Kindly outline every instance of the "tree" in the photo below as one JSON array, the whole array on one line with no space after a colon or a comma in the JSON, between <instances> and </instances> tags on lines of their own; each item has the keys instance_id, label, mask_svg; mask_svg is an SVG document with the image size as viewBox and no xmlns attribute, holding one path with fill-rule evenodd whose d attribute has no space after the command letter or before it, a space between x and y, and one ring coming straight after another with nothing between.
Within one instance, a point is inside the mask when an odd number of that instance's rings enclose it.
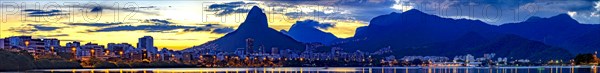
<instances>
[{"instance_id":1,"label":"tree","mask_svg":"<svg viewBox=\"0 0 600 73\"><path fill-rule=\"evenodd\" d=\"M33 63L34 59L33 58L30 54L25 51L16 52L12 52L1 50L0 51L0 63L3 63L1 64L0 65L0 71L7 71L22 70L26 70L34 68L35 66Z\"/></svg>"},{"instance_id":2,"label":"tree","mask_svg":"<svg viewBox=\"0 0 600 73\"><path fill-rule=\"evenodd\" d=\"M595 54L578 54L574 59L575 64L578 65L594 65L599 63L600 61L600 59L597 58Z\"/></svg>"},{"instance_id":3,"label":"tree","mask_svg":"<svg viewBox=\"0 0 600 73\"><path fill-rule=\"evenodd\" d=\"M411 61L412 66L413 65L418 65L416 66L423 64L423 61L419 60L415 60Z\"/></svg>"},{"instance_id":4,"label":"tree","mask_svg":"<svg viewBox=\"0 0 600 73\"><path fill-rule=\"evenodd\" d=\"M118 67L116 64L104 61L99 61L101 62L97 62L92 66L95 68L113 68Z\"/></svg>"}]
</instances>

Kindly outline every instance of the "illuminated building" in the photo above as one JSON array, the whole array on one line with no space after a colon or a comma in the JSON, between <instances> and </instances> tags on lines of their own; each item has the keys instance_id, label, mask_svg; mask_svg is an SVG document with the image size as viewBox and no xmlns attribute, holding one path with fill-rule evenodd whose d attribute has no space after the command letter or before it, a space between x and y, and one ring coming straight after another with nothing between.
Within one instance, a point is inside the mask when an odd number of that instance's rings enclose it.
<instances>
[{"instance_id":1,"label":"illuminated building","mask_svg":"<svg viewBox=\"0 0 600 73\"><path fill-rule=\"evenodd\" d=\"M271 55L278 55L279 51L280 50L276 47L272 47L274 48L271 48Z\"/></svg>"},{"instance_id":2,"label":"illuminated building","mask_svg":"<svg viewBox=\"0 0 600 73\"><path fill-rule=\"evenodd\" d=\"M254 53L253 45L254 46L253 44L254 40L255 39L250 38L247 38L246 41L246 54L250 54Z\"/></svg>"},{"instance_id":3,"label":"illuminated building","mask_svg":"<svg viewBox=\"0 0 600 73\"><path fill-rule=\"evenodd\" d=\"M26 43L24 42L31 40L31 36L11 36L13 37L9 37L7 38L9 42L9 46L13 46L22 48L24 49L26 45Z\"/></svg>"},{"instance_id":4,"label":"illuminated building","mask_svg":"<svg viewBox=\"0 0 600 73\"><path fill-rule=\"evenodd\" d=\"M107 46L107 48L105 48L111 52L110 54L118 55L120 57L124 56L123 55L119 53L121 52L125 53L125 51L130 49L134 49L134 48L131 44L125 43L116 43L118 44L114 43L108 43Z\"/></svg>"},{"instance_id":5,"label":"illuminated building","mask_svg":"<svg viewBox=\"0 0 600 73\"><path fill-rule=\"evenodd\" d=\"M45 49L48 50L53 51L58 47L60 47L60 40L56 39L44 39L41 41L43 41Z\"/></svg>"},{"instance_id":6,"label":"illuminated building","mask_svg":"<svg viewBox=\"0 0 600 73\"><path fill-rule=\"evenodd\" d=\"M156 53L158 51L154 46L153 37L149 36L145 36L143 37L138 39L138 41L137 48L140 49L145 49L149 52L152 53Z\"/></svg>"}]
</instances>

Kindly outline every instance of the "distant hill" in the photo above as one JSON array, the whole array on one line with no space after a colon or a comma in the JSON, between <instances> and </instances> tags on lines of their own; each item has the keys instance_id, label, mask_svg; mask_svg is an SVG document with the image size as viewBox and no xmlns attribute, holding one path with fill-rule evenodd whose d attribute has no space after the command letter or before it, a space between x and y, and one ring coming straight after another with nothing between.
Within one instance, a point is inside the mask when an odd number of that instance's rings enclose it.
<instances>
[{"instance_id":1,"label":"distant hill","mask_svg":"<svg viewBox=\"0 0 600 73\"><path fill-rule=\"evenodd\" d=\"M371 20L369 26L359 27L354 37L346 39L337 40L332 47L340 47L347 51L353 51L358 50L372 52L384 47L390 46L398 56L416 55L451 56L470 54L477 55L482 55L485 53L495 53L501 57L511 57L525 59L541 59L545 60L552 59L568 59L571 55L571 53L565 51L569 51L557 45L549 45L538 40L532 39L527 35L534 35L539 33L537 32L527 32L530 31L543 31L540 29L535 29L539 27L542 28L547 26L535 25L527 26L512 24L497 26L491 25L477 20L457 19L444 18L437 16L427 14L417 10L411 10L401 13L393 13L376 17ZM540 18L538 17L530 19L530 21L548 21L545 19L551 19L554 21L560 21L553 18ZM581 26L575 26L572 28L590 28L586 25ZM567 20L563 22L567 23L578 23L572 19L573 21ZM529 20L522 23L530 23ZM580 31L573 31L576 32L581 32L586 30L582 30ZM564 17L564 15L560 15L557 17ZM543 56L550 54L554 56ZM513 27L510 25L515 25L518 27ZM566 26L556 26L559 27L568 27ZM549 34L552 32L543 32ZM548 28L553 30L556 28Z\"/></svg>"},{"instance_id":2,"label":"distant hill","mask_svg":"<svg viewBox=\"0 0 600 73\"><path fill-rule=\"evenodd\" d=\"M258 6L254 6L249 12L245 21L234 31L225 35L224 36L212 41L210 41L199 46L214 46L208 48L215 48L219 50L226 51L233 51L238 48L246 48L246 39L250 38L254 40L253 44L253 48L257 51L262 47L264 52L270 52L271 48L287 49L298 50L304 50L304 45L300 42L298 42L290 37L273 29L268 27L267 18L265 14ZM192 49L196 49L199 47L194 47Z\"/></svg>"},{"instance_id":3,"label":"distant hill","mask_svg":"<svg viewBox=\"0 0 600 73\"><path fill-rule=\"evenodd\" d=\"M378 50L375 48L380 48L389 46L394 47L408 47L453 40L458 38L463 35L469 32L485 33L491 35L486 35L483 37L491 37L499 33L493 32L496 30L495 26L489 25L483 22L476 20L457 19L443 18L438 16L432 15L427 14L417 10L413 9L402 13L393 13L385 15L377 16L371 20L369 26L359 27L354 37L343 40L338 40L333 43L338 44L333 46L343 47L348 50L356 50L360 49L364 51L373 51Z\"/></svg>"},{"instance_id":4,"label":"distant hill","mask_svg":"<svg viewBox=\"0 0 600 73\"><path fill-rule=\"evenodd\" d=\"M565 41L570 44L570 45L566 47L571 47L575 49L570 49L568 50L573 51L577 53L592 53L598 51L600 51L600 28L596 28L584 33L583 34L583 35L577 37L571 40Z\"/></svg>"},{"instance_id":5,"label":"distant hill","mask_svg":"<svg viewBox=\"0 0 600 73\"><path fill-rule=\"evenodd\" d=\"M600 40L600 37L591 38L594 36L594 32L599 33L595 30L599 30L600 25L596 24L582 24L578 22L566 14L559 14L559 15L547 18L535 17L531 17L527 20L523 22L515 23L510 23L499 26L501 32L509 33L518 35L529 39L542 42L546 44L561 47L566 48L572 53L592 53L595 51L600 51L600 46L592 45L595 43L600 43L600 41L591 41L594 40Z\"/></svg>"},{"instance_id":6,"label":"distant hill","mask_svg":"<svg viewBox=\"0 0 600 73\"><path fill-rule=\"evenodd\" d=\"M497 57L508 57L516 59L544 60L559 59L569 59L573 57L573 54L564 51L568 51L562 48L550 46L540 42L531 40L515 35L504 35L497 38L488 39L486 38L482 38L480 34L471 32L463 36L459 39L445 42L441 42L419 46L408 47L402 48L397 48L393 49L395 55L400 56L411 56L415 55L430 56L440 56L453 57L459 55L463 55L470 54L476 56L483 56L483 54L495 53Z\"/></svg>"},{"instance_id":7,"label":"distant hill","mask_svg":"<svg viewBox=\"0 0 600 73\"><path fill-rule=\"evenodd\" d=\"M391 47L395 55L399 56L418 55L445 56L451 57L458 55L472 54L476 56L480 56L486 53L495 53L500 57L512 57L518 59L532 59L536 60L561 59L569 59L573 54L588 53L600 50L600 25L586 24L581 24L576 21L566 14L562 14L548 18L532 17L523 22L505 24L498 26L488 24L478 20L458 19L444 18L437 16L424 13L418 10L411 10L400 13L392 13L375 17L370 21L369 25L357 28L355 35L349 38L341 39L336 38L333 34L321 31L318 22L309 20L305 21L300 21L295 24L287 31L283 31L279 32L273 29L269 28L265 14L257 7L253 7L248 14L246 21L240 25L238 29L220 38L201 45L202 46L212 46L217 45L216 48L226 51L232 51L237 48L246 48L246 39L250 38L254 39L254 48L259 48L261 44L268 51L272 47L276 47L282 49L288 49L301 50L305 47L303 43L310 43L317 42L329 45L318 48L322 50L327 50L333 47L339 47L346 51L352 52L358 50L368 52L373 52L386 47Z\"/></svg>"},{"instance_id":8,"label":"distant hill","mask_svg":"<svg viewBox=\"0 0 600 73\"><path fill-rule=\"evenodd\" d=\"M283 31L283 33L285 33L290 36L296 40L300 42L307 43L313 43L315 42L327 44L331 42L336 39L337 39L337 37L331 33L320 30L319 28L321 28L325 29L333 26L333 25L325 23L320 23L316 21L312 20L306 20L304 21L298 21L294 24L293 24L289 30L290 31Z\"/></svg>"},{"instance_id":9,"label":"distant hill","mask_svg":"<svg viewBox=\"0 0 600 73\"><path fill-rule=\"evenodd\" d=\"M570 59L574 56L565 49L544 44L544 43L532 40L527 39L516 35L506 35L504 36L499 38L491 42L476 48L468 50L467 52L472 53L476 55L482 55L485 53L496 53L496 56L501 57L511 57L517 59L543 60L560 59Z\"/></svg>"}]
</instances>

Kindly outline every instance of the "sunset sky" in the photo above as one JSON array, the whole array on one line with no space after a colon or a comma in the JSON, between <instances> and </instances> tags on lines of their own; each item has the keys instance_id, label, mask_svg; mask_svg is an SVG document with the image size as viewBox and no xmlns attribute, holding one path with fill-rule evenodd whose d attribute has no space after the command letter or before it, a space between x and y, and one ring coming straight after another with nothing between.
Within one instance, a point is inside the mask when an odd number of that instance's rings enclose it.
<instances>
[{"instance_id":1,"label":"sunset sky","mask_svg":"<svg viewBox=\"0 0 600 73\"><path fill-rule=\"evenodd\" d=\"M302 1L289 0L281 1L264 0L256 1L193 1L189 0L181 1L73 1L0 1L2 5L1 10L0 37L3 38L12 36L29 35L35 38L55 38L60 39L62 44L73 41L90 42L106 45L108 43L125 43L136 44L139 37L146 36L154 36L155 45L159 48L164 47L175 50L180 50L204 43L218 38L231 31L235 30L240 23L245 19L246 14L252 6L260 6L267 14L270 27L277 30L288 30L294 22L310 19L325 23L333 23L334 27L321 30L332 33L339 38L353 37L356 27L366 26L371 18L393 12L400 12L412 9L417 9L427 13L449 18L480 20L492 24L497 25L522 21L532 16L548 17L563 13L567 13L581 23L596 24L600 23L600 1L595 0L583 1L555 1L521 0L516 1L500 0L389 0L324 0Z\"/></svg>"}]
</instances>

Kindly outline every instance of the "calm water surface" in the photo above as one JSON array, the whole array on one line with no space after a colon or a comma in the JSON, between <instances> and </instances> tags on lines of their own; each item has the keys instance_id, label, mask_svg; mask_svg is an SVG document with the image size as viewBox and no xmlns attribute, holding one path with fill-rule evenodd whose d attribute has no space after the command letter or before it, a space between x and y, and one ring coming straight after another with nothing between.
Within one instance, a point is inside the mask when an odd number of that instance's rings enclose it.
<instances>
[{"instance_id":1,"label":"calm water surface","mask_svg":"<svg viewBox=\"0 0 600 73\"><path fill-rule=\"evenodd\" d=\"M65 72L88 73L147 73L166 73L179 72L202 73L598 73L597 68L588 66L537 66L535 67L498 67L494 68L484 67L327 67L329 68L321 67L276 67L254 68L134 68L112 69L50 69L30 70L30 72Z\"/></svg>"}]
</instances>

